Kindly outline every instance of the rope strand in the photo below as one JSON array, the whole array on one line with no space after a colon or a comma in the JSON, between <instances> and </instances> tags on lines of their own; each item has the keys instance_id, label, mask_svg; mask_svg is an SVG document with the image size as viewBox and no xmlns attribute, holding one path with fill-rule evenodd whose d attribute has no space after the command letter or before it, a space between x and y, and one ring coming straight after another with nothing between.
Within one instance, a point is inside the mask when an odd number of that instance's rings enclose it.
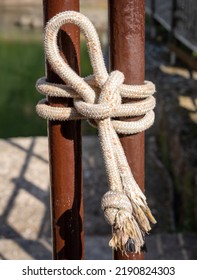
<instances>
[{"instance_id":1,"label":"rope strand","mask_svg":"<svg viewBox=\"0 0 197 280\"><path fill-rule=\"evenodd\" d=\"M134 178L130 169L125 155L119 139L117 133L128 134L134 134L145 130L153 124L154 120L154 114L155 100L153 95L155 91L155 87L153 83L149 81L145 81L143 85L129 85L123 84L124 80L124 74L118 71L114 71L108 74L105 67L99 40L97 33L93 25L86 17L79 13L73 11L69 11L58 14L48 22L45 31L45 37L44 41L46 57L55 73L59 75L66 85L54 84L50 83L44 78L38 79L36 86L38 91L46 96L63 97L69 97L74 99L74 107L70 108L64 107L53 107L49 105L46 99L42 100L37 104L36 109L38 114L45 119L66 121L67 120L87 119L98 128L103 156L107 173L109 186L109 191L103 196L101 204L106 219L113 228L113 236L108 245L125 253L126 253L129 243L132 244L133 249L136 253L140 251L144 244L144 235L150 231L150 222L154 223L156 222L149 209L145 197ZM61 26L68 23L77 25L81 30L84 35L86 40L94 75L83 78L79 77L66 63L60 55L57 43L57 34ZM134 117L137 116L142 116L138 121L126 122L117 120L118 117ZM122 99L126 97L132 100L126 104L122 104ZM138 99L138 102L132 102L133 98Z\"/></svg>"}]
</instances>

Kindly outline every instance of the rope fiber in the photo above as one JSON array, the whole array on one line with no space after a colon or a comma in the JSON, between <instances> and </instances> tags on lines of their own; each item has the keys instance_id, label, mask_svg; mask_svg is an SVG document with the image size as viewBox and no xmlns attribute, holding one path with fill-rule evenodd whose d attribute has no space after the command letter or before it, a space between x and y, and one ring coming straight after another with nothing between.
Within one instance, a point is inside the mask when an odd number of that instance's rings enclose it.
<instances>
[{"instance_id":1,"label":"rope fiber","mask_svg":"<svg viewBox=\"0 0 197 280\"><path fill-rule=\"evenodd\" d=\"M118 134L133 134L141 132L149 128L154 123L154 114L155 100L153 96L155 91L155 87L153 83L149 81L145 81L143 85L129 85L123 84L124 80L124 74L118 71L114 71L108 74L104 63L101 47L97 33L91 22L83 15L77 12L72 11L69 11L58 14L49 21L45 29L44 46L47 60L56 74L64 81L66 85L49 83L46 78L42 78L37 81L36 87L39 92L47 96L73 98L74 107L53 107L48 104L47 99L42 100L37 104L36 108L38 115L45 119L65 121L70 120L87 119L90 123L98 128L100 141L108 179L109 187L109 191L103 196L101 204L106 219L113 229L113 236L109 243L110 246L115 249L120 249L123 253L127 253L128 243L132 243L133 251L136 253L140 252L144 244L144 235L151 230L150 222L156 223L147 204L145 196L136 182L132 174L118 136ZM79 77L62 58L59 51L57 41L57 35L60 27L65 24L74 24L78 26L85 37L94 75L84 78ZM140 116L142 117L138 120L128 122L119 120L120 117L135 117ZM122 103L123 97L131 100L127 104Z\"/></svg>"}]
</instances>

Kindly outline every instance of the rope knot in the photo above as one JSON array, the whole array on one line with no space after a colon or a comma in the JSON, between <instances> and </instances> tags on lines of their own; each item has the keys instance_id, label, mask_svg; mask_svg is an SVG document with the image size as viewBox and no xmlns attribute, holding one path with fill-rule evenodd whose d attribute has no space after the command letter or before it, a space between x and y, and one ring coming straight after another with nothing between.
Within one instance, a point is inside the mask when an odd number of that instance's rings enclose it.
<instances>
[{"instance_id":1,"label":"rope knot","mask_svg":"<svg viewBox=\"0 0 197 280\"><path fill-rule=\"evenodd\" d=\"M36 109L38 114L45 119L62 121L82 119L87 119L96 124L99 132L101 146L108 178L109 186L110 191L105 194L102 200L102 209L107 220L113 228L113 236L109 245L126 253L128 247L127 242L132 243L135 252L139 252L144 243L144 234L150 231L150 222L156 223L147 204L146 199L135 180L130 169L117 133L126 134L134 134L145 130L153 124L154 120L154 114L155 100L153 96L155 89L154 84L146 80L143 85L129 85L123 84L124 76L121 72L115 71L108 74L105 66L98 36L93 24L86 17L79 13L72 11L67 11L57 15L49 21L46 27L44 41L46 57L54 71L66 84L53 84L48 82L46 78L42 78L38 80L36 86L38 91L43 94L48 96L73 98L74 102L74 106L69 108L65 107L52 107L45 99L40 101L37 105ZM87 45L94 74L95 75L84 78L79 77L62 58L59 51L57 41L57 35L60 27L65 24L75 24L79 26L87 41ZM142 116L139 120L128 122L124 121L120 121L119 117L135 117ZM121 103L123 98L132 100L125 104Z\"/></svg>"},{"instance_id":2,"label":"rope knot","mask_svg":"<svg viewBox=\"0 0 197 280\"><path fill-rule=\"evenodd\" d=\"M128 217L131 217L132 211L132 206L130 201L126 195L120 192L114 191L109 191L103 196L101 204L102 209L104 212L105 217L107 221L111 226L115 226L117 227L116 221L117 219L118 214L119 216L123 214Z\"/></svg>"},{"instance_id":3,"label":"rope knot","mask_svg":"<svg viewBox=\"0 0 197 280\"><path fill-rule=\"evenodd\" d=\"M121 98L120 91L118 90L120 86L123 82L124 80L124 76L121 72L117 71L113 71L115 72L110 73L105 83L100 87L101 89L99 93L97 93L94 103L87 102L81 99L82 98L76 99L74 101L74 106L78 113L87 119L92 119L97 122L98 120L102 120L108 118L114 117L116 114L116 110L117 106L121 104Z\"/></svg>"}]
</instances>

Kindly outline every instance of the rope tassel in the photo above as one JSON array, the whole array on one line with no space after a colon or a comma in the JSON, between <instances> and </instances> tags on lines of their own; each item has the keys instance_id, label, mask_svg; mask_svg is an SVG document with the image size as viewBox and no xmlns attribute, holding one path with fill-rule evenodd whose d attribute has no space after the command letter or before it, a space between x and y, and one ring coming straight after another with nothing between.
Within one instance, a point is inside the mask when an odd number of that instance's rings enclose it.
<instances>
[{"instance_id":1,"label":"rope tassel","mask_svg":"<svg viewBox=\"0 0 197 280\"><path fill-rule=\"evenodd\" d=\"M150 223L156 223L147 204L145 196L137 184L130 169L117 133L128 134L133 134L144 131L152 125L154 121L154 114L155 100L153 96L155 89L154 84L146 80L143 85L124 85L124 74L118 71L114 71L108 74L105 67L99 40L96 30L90 21L80 13L69 11L57 15L49 21L46 27L44 40L46 57L55 73L59 75L66 85L52 84L46 81L46 77L38 80L36 86L38 91L46 96L63 97L69 97L74 99L74 107L70 108L66 107L59 108L50 106L46 99L40 101L37 105L36 109L38 114L45 119L65 121L68 120L87 119L90 123L98 128L101 146L107 174L109 186L109 191L103 196L101 204L106 220L113 228L113 236L109 243L112 248L119 249L126 254L129 244L131 244L134 252L139 253L144 244L144 237L151 229ZM74 24L79 26L86 39L87 45L94 74L83 79L76 74L63 59L60 54L57 43L57 34L60 28L64 24ZM130 122L126 122L118 120L119 117L132 117L134 116L141 116L140 120ZM121 100L125 97L132 100L124 105ZM138 102L132 103L133 98L138 99Z\"/></svg>"}]
</instances>

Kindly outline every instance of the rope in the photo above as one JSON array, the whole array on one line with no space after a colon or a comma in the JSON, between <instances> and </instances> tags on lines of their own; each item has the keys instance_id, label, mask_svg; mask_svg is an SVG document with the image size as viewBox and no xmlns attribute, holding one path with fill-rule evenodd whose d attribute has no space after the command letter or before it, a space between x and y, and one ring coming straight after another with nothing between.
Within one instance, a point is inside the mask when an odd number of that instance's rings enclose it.
<instances>
[{"instance_id":1,"label":"rope","mask_svg":"<svg viewBox=\"0 0 197 280\"><path fill-rule=\"evenodd\" d=\"M98 128L100 140L108 178L109 186L109 191L103 196L101 204L106 220L113 228L113 236L109 243L112 248L119 249L126 254L128 244L132 243L133 249L136 253L140 251L144 244L144 235L150 231L150 222L156 223L147 204L145 196L140 189L133 176L117 134L133 134L144 131L152 125L154 121L154 114L155 100L152 95L155 91L155 87L153 83L145 81L143 85L129 85L123 84L124 80L124 75L118 71L114 71L108 74L105 66L98 36L94 27L90 21L80 13L69 11L58 14L50 20L46 26L44 44L46 57L54 72L59 75L66 85L54 84L47 82L45 78L38 79L36 87L38 91L47 96L74 98L74 106L70 108L51 107L45 99L40 101L37 105L36 109L38 114L45 119L65 121L67 120L88 119L90 123ZM60 28L64 24L75 24L80 28L85 37L94 74L83 79L77 75L63 59L60 54L57 43L57 34ZM118 120L119 117L133 117L136 116L142 116L140 120L128 122ZM123 104L122 99L126 97L132 100L129 103ZM138 102L132 102L133 98L138 99Z\"/></svg>"}]
</instances>

